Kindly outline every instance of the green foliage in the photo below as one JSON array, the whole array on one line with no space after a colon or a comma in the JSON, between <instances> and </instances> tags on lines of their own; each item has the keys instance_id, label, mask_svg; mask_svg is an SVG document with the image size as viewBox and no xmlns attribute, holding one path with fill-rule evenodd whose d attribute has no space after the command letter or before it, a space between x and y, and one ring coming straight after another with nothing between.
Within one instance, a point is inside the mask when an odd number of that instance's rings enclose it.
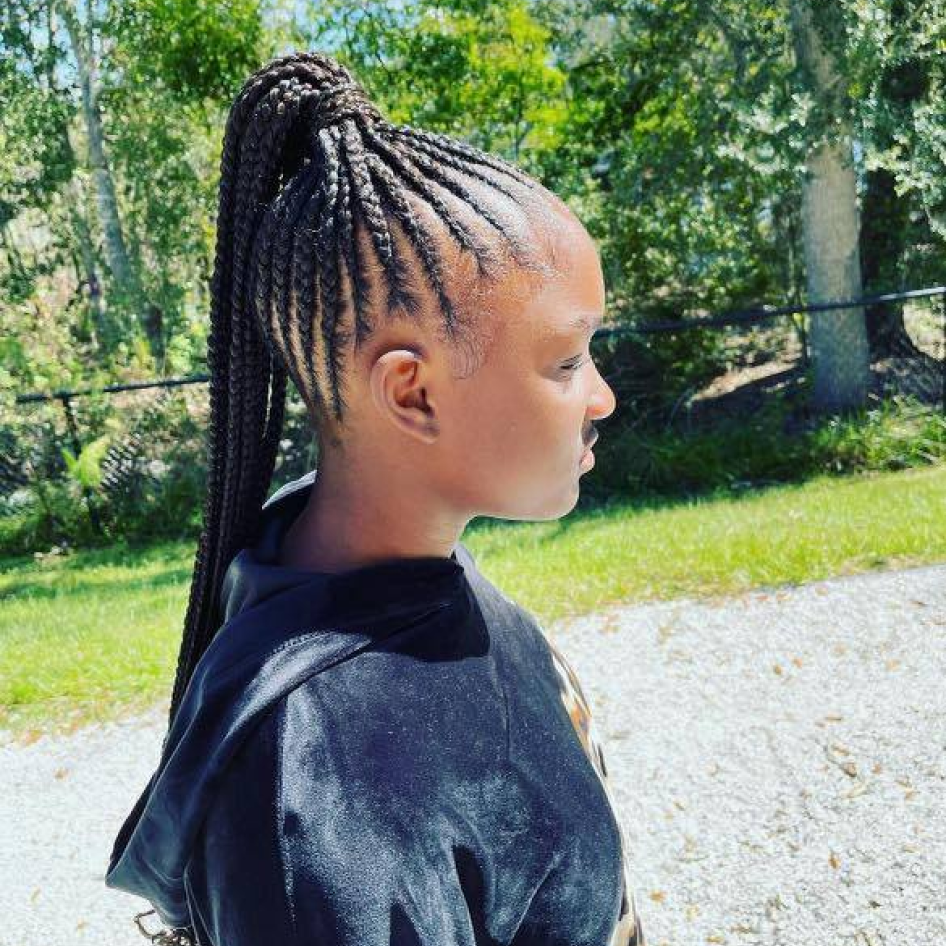
<instances>
[{"instance_id":1,"label":"green foliage","mask_svg":"<svg viewBox=\"0 0 946 946\"><path fill-rule=\"evenodd\" d=\"M111 30L123 45L124 82L137 87L156 85L187 101L232 97L249 74L258 68L265 41L261 5L255 0L204 0L199 3L183 3L178 0L136 0L115 7Z\"/></svg>"},{"instance_id":2,"label":"green foliage","mask_svg":"<svg viewBox=\"0 0 946 946\"><path fill-rule=\"evenodd\" d=\"M883 470L905 469L946 460L946 416L925 409L910 396L895 396L852 417L832 417L815 426L809 433L808 446L812 464L832 473L846 473L862 469Z\"/></svg>"},{"instance_id":3,"label":"green foliage","mask_svg":"<svg viewBox=\"0 0 946 946\"><path fill-rule=\"evenodd\" d=\"M0 440L0 455L23 459L19 484L11 484L1 464L0 474L0 554L26 554L56 546L105 546L123 541L149 542L179 539L195 540L199 534L206 495L206 458L207 390L203 384L189 390L180 387L141 392L132 403L119 404L104 396L72 401L85 442L78 456L63 444L67 434L58 402L0 427L0 432L9 436ZM272 490L317 466L317 449L303 401L293 391L289 397Z\"/></svg>"},{"instance_id":4,"label":"green foliage","mask_svg":"<svg viewBox=\"0 0 946 946\"><path fill-rule=\"evenodd\" d=\"M46 207L52 195L68 180L75 170L75 159L66 137L66 128L75 108L60 91L39 86L16 68L13 56L2 56L0 60L0 101L6 106L0 109L0 226L5 225L27 206ZM12 38L6 33L0 42L5 44Z\"/></svg>"},{"instance_id":5,"label":"green foliage","mask_svg":"<svg viewBox=\"0 0 946 946\"><path fill-rule=\"evenodd\" d=\"M705 386L726 367L722 333L703 330L689 330L684 332L643 335L624 333L604 337L593 353L596 364L614 391L617 404L614 414L608 419L608 425L620 429L657 424L673 414L675 405L689 393Z\"/></svg>"},{"instance_id":6,"label":"green foliage","mask_svg":"<svg viewBox=\"0 0 946 946\"><path fill-rule=\"evenodd\" d=\"M526 0L504 0L492 3L438 3L425 0L407 5L393 2L370 4L370 9L355 0L329 0L313 23L309 38L315 47L324 47L341 28L344 37L332 51L349 65L392 121L410 123L466 138L476 145L528 162L534 153L556 147L558 140L558 127L564 112L564 72L549 57L550 32L535 19Z\"/></svg>"},{"instance_id":7,"label":"green foliage","mask_svg":"<svg viewBox=\"0 0 946 946\"><path fill-rule=\"evenodd\" d=\"M785 25L767 8L675 2L656 4L610 3L589 19L581 9L548 3L544 14L569 60L569 107L560 149L543 157L543 170L556 189L568 195L592 189L599 193L588 219L589 227L601 239L606 273L616 309L624 319L707 313L790 293L798 276L783 248L797 221L793 175L804 154L785 129L777 135L766 112L764 95L786 96L783 83L773 81ZM772 103L784 119L790 100Z\"/></svg>"},{"instance_id":8,"label":"green foliage","mask_svg":"<svg viewBox=\"0 0 946 946\"><path fill-rule=\"evenodd\" d=\"M946 462L946 418L908 397L896 397L845 417L812 418L800 427L788 401L773 399L750 418L735 417L702 429L686 430L684 421L662 428L637 426L603 430L596 452L595 475L586 499L592 503L616 495L684 495L798 481L821 475L846 475L861 471L895 470Z\"/></svg>"},{"instance_id":9,"label":"green foliage","mask_svg":"<svg viewBox=\"0 0 946 946\"><path fill-rule=\"evenodd\" d=\"M601 245L610 320L620 324L696 316L763 302L795 302L803 292L799 175L807 152L840 114L852 123L867 230L861 249L871 289L941 283L946 223L946 12L939 0L851 0L813 5L816 24L842 75L834 96L821 96L794 52L790 3L603 0L581 5L559 0L456 0L291 2L140 0L125 4L62 4L77 16L91 52L109 176L134 277L131 290L111 284L99 188L104 169L92 170L78 63L62 16L50 17L51 5L10 0L0 10L0 418L4 443L41 486L0 521L0 546L27 549L67 541L194 531L203 495L203 427L168 404L147 428L104 401L82 403L79 427L86 449L73 457L56 404L44 416L12 407L12 394L204 371L220 153L225 113L242 82L271 56L292 49L324 49L348 64L391 119L447 132L514 159L564 197ZM927 462L939 455L940 428L903 422L905 407L792 435L782 431L778 405L744 425L686 435L659 426L725 364L721 333L693 332L613 343L601 350L602 367L616 378L615 466L603 454L593 480L620 494L643 489L691 488L823 471ZM94 453L108 436L113 446L142 440L122 492L96 484ZM312 457L295 416L280 477L303 473ZM86 491L103 513L100 533L91 521ZM169 466L159 477L146 472L155 459Z\"/></svg>"},{"instance_id":10,"label":"green foliage","mask_svg":"<svg viewBox=\"0 0 946 946\"><path fill-rule=\"evenodd\" d=\"M99 437L84 446L77 457L68 447L63 447L62 452L68 473L79 486L85 489L93 489L99 487L101 480L101 463L110 444L110 436L106 434Z\"/></svg>"}]
</instances>

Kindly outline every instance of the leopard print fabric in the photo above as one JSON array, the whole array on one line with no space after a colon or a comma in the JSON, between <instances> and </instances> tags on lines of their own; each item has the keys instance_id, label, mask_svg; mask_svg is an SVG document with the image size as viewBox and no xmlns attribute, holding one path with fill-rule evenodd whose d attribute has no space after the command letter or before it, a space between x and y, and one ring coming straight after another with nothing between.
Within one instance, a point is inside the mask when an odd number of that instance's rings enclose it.
<instances>
[{"instance_id":1,"label":"leopard print fabric","mask_svg":"<svg viewBox=\"0 0 946 946\"><path fill-rule=\"evenodd\" d=\"M559 681L561 698L583 747L601 782L615 814L617 809L608 781L607 772L602 744L593 722L592 715L577 675L564 655L547 637L553 662ZM623 871L623 888L620 908L617 920L606 946L647 946L640 923L639 913L631 885L627 842L622 828L618 820L622 851Z\"/></svg>"}]
</instances>

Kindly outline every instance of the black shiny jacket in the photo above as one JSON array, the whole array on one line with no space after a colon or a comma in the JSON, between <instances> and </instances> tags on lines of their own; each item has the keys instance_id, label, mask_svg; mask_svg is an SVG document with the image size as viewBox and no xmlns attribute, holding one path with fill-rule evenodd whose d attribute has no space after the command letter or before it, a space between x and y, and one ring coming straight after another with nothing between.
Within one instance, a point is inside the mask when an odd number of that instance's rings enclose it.
<instances>
[{"instance_id":1,"label":"black shiny jacket","mask_svg":"<svg viewBox=\"0 0 946 946\"><path fill-rule=\"evenodd\" d=\"M168 926L190 928L200 946L474 946L482 944L632 946L643 943L629 884L628 857L588 708L575 674L532 617L485 579L462 543L450 556L392 560L336 575L289 569L274 564L279 538L305 503L314 471L278 491L265 505L260 543L239 553L229 567L221 597L221 628L199 663L165 743L158 767L116 838L105 884L145 897Z\"/></svg>"}]
</instances>

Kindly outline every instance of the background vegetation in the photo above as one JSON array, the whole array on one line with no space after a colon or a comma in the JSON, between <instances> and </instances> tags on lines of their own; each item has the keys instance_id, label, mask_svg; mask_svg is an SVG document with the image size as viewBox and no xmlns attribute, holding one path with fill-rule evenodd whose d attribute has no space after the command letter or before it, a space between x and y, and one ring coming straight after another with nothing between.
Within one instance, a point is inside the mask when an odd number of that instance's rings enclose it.
<instances>
[{"instance_id":1,"label":"background vegetation","mask_svg":"<svg viewBox=\"0 0 946 946\"><path fill-rule=\"evenodd\" d=\"M210 0L196 5L175 0L0 0L0 483L0 551L24 553L52 546L195 536L203 490L203 411L199 394L73 400L81 442L69 437L60 406L14 404L15 395L204 372L219 155L226 112L245 76L271 57L293 49L324 49L348 64L391 119L451 133L517 161L567 200L601 244L612 325L635 326L661 318L690 319L740 307L838 298L942 283L946 221L946 106L943 97L946 7L942 0L839 0L831 4L745 0L463 0L406 2ZM876 306L806 328L830 389L816 382L686 434L665 418L730 364L722 332L643 336L600 351L602 363L629 378L586 492L588 503L658 492L679 494L867 469L893 469L941 460L946 434L938 412L916 413L911 399L877 401L864 396L865 361L918 353L899 306ZM275 485L309 468L315 456L296 403L290 416ZM788 341L763 332L741 337L756 360L776 355Z\"/></svg>"}]
</instances>

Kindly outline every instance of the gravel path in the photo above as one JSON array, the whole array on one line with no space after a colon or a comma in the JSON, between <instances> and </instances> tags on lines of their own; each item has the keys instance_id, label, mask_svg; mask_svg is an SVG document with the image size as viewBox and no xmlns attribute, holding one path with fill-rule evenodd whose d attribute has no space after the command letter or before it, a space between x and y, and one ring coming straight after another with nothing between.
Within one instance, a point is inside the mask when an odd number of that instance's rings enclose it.
<instances>
[{"instance_id":1,"label":"gravel path","mask_svg":"<svg viewBox=\"0 0 946 946\"><path fill-rule=\"evenodd\" d=\"M703 944L765 944L773 946L932 946L946 942L946 689L946 565L871 574L702 601L684 600L611 609L549 628L574 665L591 700L636 869L637 892L651 946ZM146 942L133 926L132 915L149 907L143 900L105 888L102 879L114 833L155 767L163 733L164 708L153 713L62 737L0 746L0 816L4 842L0 850L0 946L64 946L81 942L134 946Z\"/></svg>"}]
</instances>

